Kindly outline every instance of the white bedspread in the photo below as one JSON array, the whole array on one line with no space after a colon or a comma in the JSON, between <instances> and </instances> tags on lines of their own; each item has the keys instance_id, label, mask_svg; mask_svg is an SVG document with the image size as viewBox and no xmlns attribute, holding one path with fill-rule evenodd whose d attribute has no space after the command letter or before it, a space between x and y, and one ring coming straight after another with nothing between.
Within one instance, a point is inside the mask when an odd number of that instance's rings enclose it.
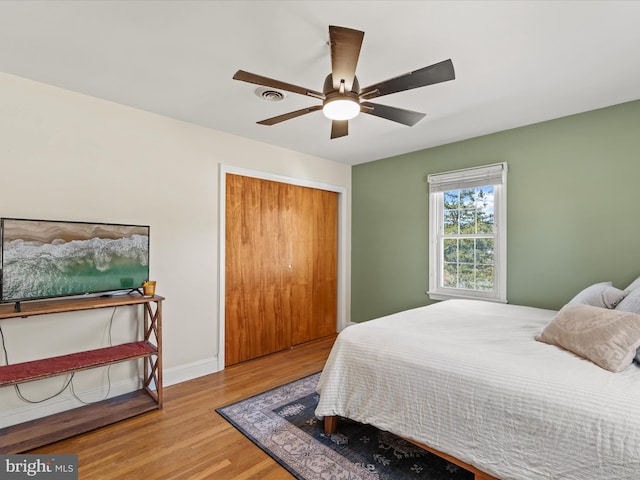
<instances>
[{"instance_id":1,"label":"white bedspread","mask_svg":"<svg viewBox=\"0 0 640 480\"><path fill-rule=\"evenodd\" d=\"M640 367L635 363L621 373L611 373L564 350L533 340L557 312L549 310L469 300L450 300L428 306L406 311L348 327L338 337L319 381L320 400L315 414L344 416L418 441L453 456L503 480L561 479L566 480L638 480L640 476Z\"/></svg>"}]
</instances>

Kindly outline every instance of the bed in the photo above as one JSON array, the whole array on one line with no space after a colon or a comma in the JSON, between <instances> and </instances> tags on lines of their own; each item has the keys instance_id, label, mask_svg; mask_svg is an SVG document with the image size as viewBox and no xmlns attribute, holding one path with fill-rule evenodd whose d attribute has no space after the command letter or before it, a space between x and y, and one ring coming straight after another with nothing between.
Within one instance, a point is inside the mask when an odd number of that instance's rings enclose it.
<instances>
[{"instance_id":1,"label":"bed","mask_svg":"<svg viewBox=\"0 0 640 480\"><path fill-rule=\"evenodd\" d=\"M402 312L348 327L338 336L321 375L317 389L320 396L316 414L324 419L327 430L334 429L337 418L344 417L394 433L442 454L474 472L476 479L526 480L549 479L576 480L638 480L640 472L640 366L634 363L616 374L562 348L535 339L559 315L558 311L472 300L448 300L438 303Z\"/></svg>"}]
</instances>

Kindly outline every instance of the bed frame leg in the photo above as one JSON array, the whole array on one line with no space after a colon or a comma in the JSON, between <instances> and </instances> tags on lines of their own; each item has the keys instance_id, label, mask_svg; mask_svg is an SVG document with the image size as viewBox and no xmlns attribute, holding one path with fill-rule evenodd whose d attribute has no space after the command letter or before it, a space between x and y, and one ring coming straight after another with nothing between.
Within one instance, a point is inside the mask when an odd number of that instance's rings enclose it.
<instances>
[{"instance_id":1,"label":"bed frame leg","mask_svg":"<svg viewBox=\"0 0 640 480\"><path fill-rule=\"evenodd\" d=\"M324 433L330 435L336 433L337 429L338 421L338 417L336 416L325 416L324 419Z\"/></svg>"}]
</instances>

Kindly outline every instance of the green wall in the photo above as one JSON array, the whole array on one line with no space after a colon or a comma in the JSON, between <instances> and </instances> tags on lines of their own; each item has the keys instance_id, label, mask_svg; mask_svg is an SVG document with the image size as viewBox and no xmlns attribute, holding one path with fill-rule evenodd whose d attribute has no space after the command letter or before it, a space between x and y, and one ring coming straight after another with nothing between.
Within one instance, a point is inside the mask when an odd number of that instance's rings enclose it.
<instances>
[{"instance_id":1,"label":"green wall","mask_svg":"<svg viewBox=\"0 0 640 480\"><path fill-rule=\"evenodd\" d=\"M352 295L352 321L359 322L405 309L432 303L426 294L428 287L428 174L506 161L509 168L507 180L508 212L508 281L507 294L509 303L558 309L585 286L600 281L613 281L615 286L623 288L640 274L640 100L615 106L355 166L353 170Z\"/></svg>"}]
</instances>

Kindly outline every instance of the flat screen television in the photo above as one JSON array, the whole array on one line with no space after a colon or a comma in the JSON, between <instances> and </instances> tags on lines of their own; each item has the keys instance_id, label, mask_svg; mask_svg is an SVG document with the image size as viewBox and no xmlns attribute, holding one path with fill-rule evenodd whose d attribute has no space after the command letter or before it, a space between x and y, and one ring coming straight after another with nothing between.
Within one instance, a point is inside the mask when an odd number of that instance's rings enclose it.
<instances>
[{"instance_id":1,"label":"flat screen television","mask_svg":"<svg viewBox=\"0 0 640 480\"><path fill-rule=\"evenodd\" d=\"M137 289L149 278L149 226L6 218L1 218L0 223L1 267L0 274L1 291L0 302L5 303L56 297L106 293Z\"/></svg>"}]
</instances>

